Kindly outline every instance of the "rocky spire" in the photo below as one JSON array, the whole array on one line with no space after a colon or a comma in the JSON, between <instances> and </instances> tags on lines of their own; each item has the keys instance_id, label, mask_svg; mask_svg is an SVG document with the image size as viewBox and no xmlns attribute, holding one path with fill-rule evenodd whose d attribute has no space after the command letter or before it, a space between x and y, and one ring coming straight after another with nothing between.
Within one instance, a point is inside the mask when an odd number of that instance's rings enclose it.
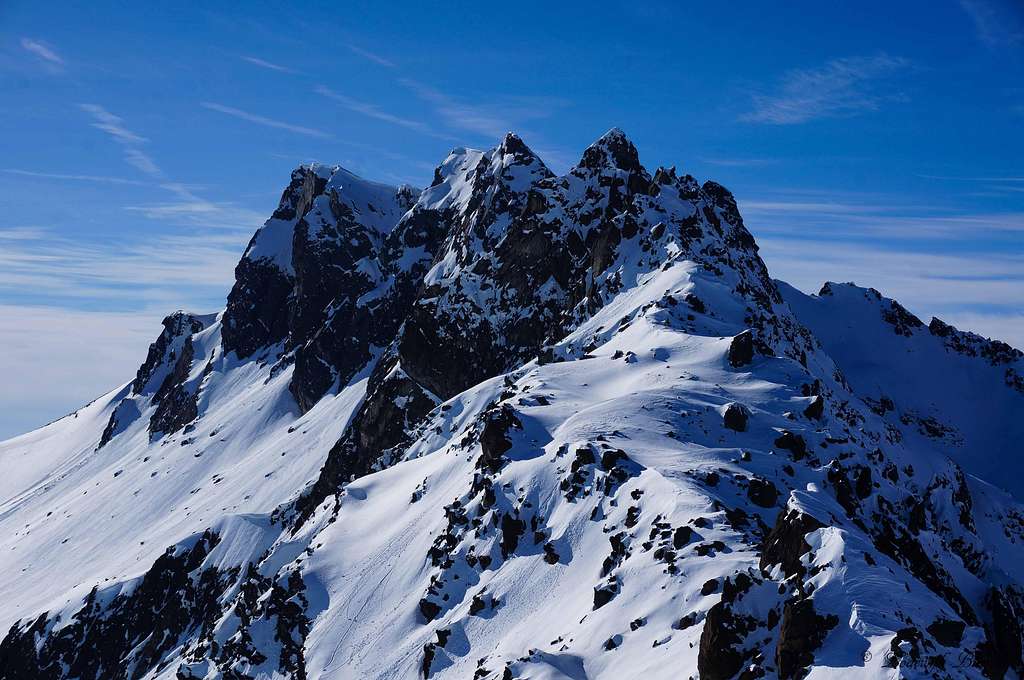
<instances>
[{"instance_id":1,"label":"rocky spire","mask_svg":"<svg viewBox=\"0 0 1024 680\"><path fill-rule=\"evenodd\" d=\"M631 173L643 173L644 170L640 163L637 150L621 129L613 127L585 150L579 166L596 170L606 167L611 167Z\"/></svg>"}]
</instances>

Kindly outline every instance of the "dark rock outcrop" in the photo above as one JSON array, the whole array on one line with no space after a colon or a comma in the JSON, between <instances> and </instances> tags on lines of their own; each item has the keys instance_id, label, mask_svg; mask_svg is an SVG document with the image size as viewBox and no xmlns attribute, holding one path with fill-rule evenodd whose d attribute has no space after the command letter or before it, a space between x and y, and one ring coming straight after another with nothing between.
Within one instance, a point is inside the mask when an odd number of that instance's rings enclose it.
<instances>
[{"instance_id":1,"label":"dark rock outcrop","mask_svg":"<svg viewBox=\"0 0 1024 680\"><path fill-rule=\"evenodd\" d=\"M697 668L699 676L702 680L731 680L742 669L743 657L741 645L746 630L742 622L734 616L730 607L725 602L718 602L708 611L700 638L698 653Z\"/></svg>"},{"instance_id":2,"label":"dark rock outcrop","mask_svg":"<svg viewBox=\"0 0 1024 680\"><path fill-rule=\"evenodd\" d=\"M752 362L754 354L754 346L753 335L749 330L745 330L733 338L730 344L728 352L728 358L730 365L738 368L749 364Z\"/></svg>"},{"instance_id":3,"label":"dark rock outcrop","mask_svg":"<svg viewBox=\"0 0 1024 680\"><path fill-rule=\"evenodd\" d=\"M766 573L774 565L779 564L786 576L805 573L806 569L801 562L801 557L812 549L805 539L807 534L824 526L816 519L794 508L789 508L780 512L773 528L765 539L760 559L760 569Z\"/></svg>"},{"instance_id":4,"label":"dark rock outcrop","mask_svg":"<svg viewBox=\"0 0 1024 680\"><path fill-rule=\"evenodd\" d=\"M776 659L779 678L785 679L798 677L803 669L814 663L814 652L821 647L828 632L838 624L838 618L834 615L823 616L817 613L810 597L787 602L783 611L777 644Z\"/></svg>"},{"instance_id":5,"label":"dark rock outcrop","mask_svg":"<svg viewBox=\"0 0 1024 680\"><path fill-rule=\"evenodd\" d=\"M746 431L750 413L748 409L741 404L733 402L728 404L723 415L723 423L726 428L739 432Z\"/></svg>"},{"instance_id":6,"label":"dark rock outcrop","mask_svg":"<svg viewBox=\"0 0 1024 680\"><path fill-rule=\"evenodd\" d=\"M140 367L131 385L129 394L112 413L99 442L100 449L140 415L140 399L149 399L156 408L150 420L149 431L151 435L175 433L194 421L198 414L198 386L186 384L194 365L195 353L192 337L206 327L207 319L178 310L163 320L163 331L149 347L146 359Z\"/></svg>"}]
</instances>

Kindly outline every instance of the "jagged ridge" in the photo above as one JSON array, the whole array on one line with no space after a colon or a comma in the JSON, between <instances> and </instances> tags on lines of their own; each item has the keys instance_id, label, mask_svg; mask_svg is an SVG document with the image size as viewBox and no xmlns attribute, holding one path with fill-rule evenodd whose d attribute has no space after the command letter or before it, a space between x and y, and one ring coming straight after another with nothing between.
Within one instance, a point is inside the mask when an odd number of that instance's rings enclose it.
<instances>
[{"instance_id":1,"label":"jagged ridge","mask_svg":"<svg viewBox=\"0 0 1024 680\"><path fill-rule=\"evenodd\" d=\"M579 165L558 178L513 134L489 152L455 149L422 193L368 183L339 168L300 167L272 219L255 235L240 263L225 313L217 321L182 314L169 317L136 381L96 410L109 416L100 438L108 455L135 459L182 448L181 470L202 464L225 428L302 446L309 484L280 487L292 499L261 507L258 532L230 522L200 539L218 544L174 565L158 559L141 579L213 583L203 598L190 595L172 627L133 613L166 607L181 589L125 588L112 601L75 603L14 625L0 646L0 665L45 677L121 666L127 675L181 677L432 676L517 677L546 672L571 677L653 676L681 668L705 678L792 676L831 668L870 678L897 667L903 676L999 677L1020 665L1024 515L1017 503L964 472L944 455L1012 445L997 432L958 426L957 409L1021 415L1020 352L934 322L928 328L896 303L864 289L828 287L812 299L771 280L729 191L664 168L648 174L625 134L613 129L585 151ZM918 399L927 386L892 372L907 348L922 354L917 371L966 370L983 391L954 395L925 413ZM275 486L273 457L258 459L263 480L242 476L244 486ZM856 317L859 341L843 344L836 314ZM96 646L87 635L111 630L126 644ZM239 420L258 419L265 406L276 415L265 430ZM215 494L182 499L216 512ZM134 640L162 640L140 655ZM864 370L873 353L892 360ZM879 346L889 336L906 348Z\"/></svg>"}]
</instances>

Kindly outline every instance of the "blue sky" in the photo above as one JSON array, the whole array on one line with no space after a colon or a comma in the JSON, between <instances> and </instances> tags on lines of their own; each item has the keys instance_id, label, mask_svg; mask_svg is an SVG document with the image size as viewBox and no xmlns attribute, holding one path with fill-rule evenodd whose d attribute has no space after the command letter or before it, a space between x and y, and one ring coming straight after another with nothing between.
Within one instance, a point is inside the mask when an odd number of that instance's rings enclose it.
<instances>
[{"instance_id":1,"label":"blue sky","mask_svg":"<svg viewBox=\"0 0 1024 680\"><path fill-rule=\"evenodd\" d=\"M61 415L131 377L166 313L179 307L210 312L222 307L235 264L253 230L271 213L294 165L311 160L340 164L371 179L424 186L452 146L492 147L506 130L516 130L557 172L569 168L588 144L613 125L625 129L650 170L664 164L731 188L773 274L813 292L828 278L875 286L925 318L932 315L1024 347L1024 5L1016 0L939 0L893 3L579 3L310 3L301 7L250 3L154 8L148 3L44 3L6 0L0 11L0 438L25 431Z\"/></svg>"}]
</instances>

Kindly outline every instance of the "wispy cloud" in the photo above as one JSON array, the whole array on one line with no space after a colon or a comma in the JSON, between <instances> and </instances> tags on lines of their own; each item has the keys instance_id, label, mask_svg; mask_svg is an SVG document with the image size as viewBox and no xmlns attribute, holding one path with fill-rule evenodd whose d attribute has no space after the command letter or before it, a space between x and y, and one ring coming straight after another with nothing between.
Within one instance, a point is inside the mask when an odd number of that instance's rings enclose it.
<instances>
[{"instance_id":1,"label":"wispy cloud","mask_svg":"<svg viewBox=\"0 0 1024 680\"><path fill-rule=\"evenodd\" d=\"M89 182L119 185L145 185L147 182L116 177L102 176L83 174L68 174L32 171L21 169L7 168L2 171L8 174L38 178L46 179Z\"/></svg>"},{"instance_id":2,"label":"wispy cloud","mask_svg":"<svg viewBox=\"0 0 1024 680\"><path fill-rule=\"evenodd\" d=\"M126 206L126 210L137 212L150 219L169 221L173 223L216 228L242 228L250 232L263 220L260 215L252 211L243 209L229 203L209 201L199 196L186 184L168 178L154 160L139 148L150 140L127 128L122 118L95 104L80 104L81 108L94 118L92 126L105 132L123 149L125 161L153 179L153 182L140 182L118 178L87 175L65 175L54 173L35 173L17 169L5 171L16 174L59 179L156 186L172 194L176 200L148 205Z\"/></svg>"},{"instance_id":3,"label":"wispy cloud","mask_svg":"<svg viewBox=\"0 0 1024 680\"><path fill-rule=\"evenodd\" d=\"M564 99L552 97L524 97L506 96L491 100L488 105L483 106L466 102L416 80L401 78L399 82L432 106L436 114L452 128L474 133L490 139L497 139L526 122L546 118L568 105Z\"/></svg>"},{"instance_id":4,"label":"wispy cloud","mask_svg":"<svg viewBox=\"0 0 1024 680\"><path fill-rule=\"evenodd\" d=\"M357 100L332 90L326 86L320 85L314 88L315 92L336 102L348 109L368 117L412 130L427 135L452 141L452 136L439 133L422 121L402 117L383 110L376 105Z\"/></svg>"},{"instance_id":5,"label":"wispy cloud","mask_svg":"<svg viewBox=\"0 0 1024 680\"><path fill-rule=\"evenodd\" d=\"M333 135L320 130L273 119L217 103L207 102L201 102L202 107L241 119L250 122L268 127L286 130L298 134L319 138L332 138Z\"/></svg>"},{"instance_id":6,"label":"wispy cloud","mask_svg":"<svg viewBox=\"0 0 1024 680\"><path fill-rule=\"evenodd\" d=\"M739 117L744 121L782 125L801 123L820 118L843 117L878 110L884 102L899 100L901 96L882 87L888 80L909 66L908 60L879 53L875 56L846 58L831 60L819 68L792 70L784 75L776 93L770 94L754 94L753 99L753 110Z\"/></svg>"},{"instance_id":7,"label":"wispy cloud","mask_svg":"<svg viewBox=\"0 0 1024 680\"><path fill-rule=\"evenodd\" d=\"M770 213L776 213L791 214L795 213L816 215L831 214L875 214L892 211L898 207L890 206L827 201L789 200L742 200L742 208L747 214Z\"/></svg>"},{"instance_id":8,"label":"wispy cloud","mask_svg":"<svg viewBox=\"0 0 1024 680\"><path fill-rule=\"evenodd\" d=\"M946 210L932 206L872 201L857 201L850 197L845 200L833 199L823 196L813 200L798 199L740 200L739 205L747 224L761 233L802 240L867 240L914 241L929 240L949 246L950 242L960 241L971 244L980 237L1003 238L1024 232L1024 212L969 212Z\"/></svg>"},{"instance_id":9,"label":"wispy cloud","mask_svg":"<svg viewBox=\"0 0 1024 680\"><path fill-rule=\"evenodd\" d=\"M0 229L0 240L12 241L19 240L37 240L41 238L46 234L45 230L39 227L10 227L12 228Z\"/></svg>"},{"instance_id":10,"label":"wispy cloud","mask_svg":"<svg viewBox=\"0 0 1024 680\"><path fill-rule=\"evenodd\" d=\"M103 131L122 147L125 161L145 174L155 178L162 178L162 171L156 164L140 147L148 142L146 138L128 129L124 124L123 119L97 104L83 103L78 106L93 118L92 127Z\"/></svg>"},{"instance_id":11,"label":"wispy cloud","mask_svg":"<svg viewBox=\"0 0 1024 680\"><path fill-rule=\"evenodd\" d=\"M480 107L460 102L436 89L409 79L400 79L401 83L410 89L421 98L434 106L436 112L452 127L494 138L498 138L513 128L512 124L498 113L486 110Z\"/></svg>"},{"instance_id":12,"label":"wispy cloud","mask_svg":"<svg viewBox=\"0 0 1024 680\"><path fill-rule=\"evenodd\" d=\"M43 228L0 230L5 246L0 253L0 291L19 292L19 299L30 297L46 304L60 306L72 300L106 300L118 300L130 308L145 306L210 304L210 299L221 299L230 285L233 269L252 229L229 229L218 231L199 229L151 238L98 243L67 237Z\"/></svg>"},{"instance_id":13,"label":"wispy cloud","mask_svg":"<svg viewBox=\"0 0 1024 680\"><path fill-rule=\"evenodd\" d=\"M63 58L51 47L37 40L25 37L20 40L22 48L50 64L58 66L63 66L65 62Z\"/></svg>"},{"instance_id":14,"label":"wispy cloud","mask_svg":"<svg viewBox=\"0 0 1024 680\"><path fill-rule=\"evenodd\" d=\"M126 162L135 167L142 172L153 177L161 177L162 171L148 155L137 148L129 147L124 152Z\"/></svg>"},{"instance_id":15,"label":"wispy cloud","mask_svg":"<svg viewBox=\"0 0 1024 680\"><path fill-rule=\"evenodd\" d=\"M293 69L255 57L249 56L241 56L240 58L245 61L263 68L283 73L297 73Z\"/></svg>"},{"instance_id":16,"label":"wispy cloud","mask_svg":"<svg viewBox=\"0 0 1024 680\"><path fill-rule=\"evenodd\" d=\"M991 48L1016 45L1024 41L1024 12L1018 3L1012 6L1010 2L1002 3L997 0L960 0L960 4L971 20L978 38L982 43Z\"/></svg>"},{"instance_id":17,"label":"wispy cloud","mask_svg":"<svg viewBox=\"0 0 1024 680\"><path fill-rule=\"evenodd\" d=\"M390 68L394 68L397 66L393 62L377 54L354 45L351 44L347 45L349 50L361 57L382 66Z\"/></svg>"},{"instance_id":18,"label":"wispy cloud","mask_svg":"<svg viewBox=\"0 0 1024 680\"><path fill-rule=\"evenodd\" d=\"M111 113L101 106L94 104L80 104L81 109L92 115L95 121L92 126L105 132L120 142L126 144L141 144L147 142L147 139L127 129L123 124L123 119Z\"/></svg>"}]
</instances>

